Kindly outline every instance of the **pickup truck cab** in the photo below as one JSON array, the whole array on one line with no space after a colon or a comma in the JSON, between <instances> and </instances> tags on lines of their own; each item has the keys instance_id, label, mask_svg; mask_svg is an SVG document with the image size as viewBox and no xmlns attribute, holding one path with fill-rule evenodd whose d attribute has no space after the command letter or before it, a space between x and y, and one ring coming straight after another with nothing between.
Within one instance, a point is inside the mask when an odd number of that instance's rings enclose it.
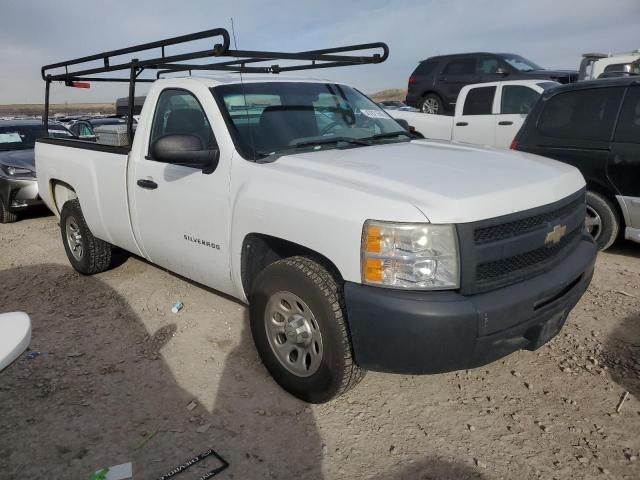
<instances>
[{"instance_id":1,"label":"pickup truck cab","mask_svg":"<svg viewBox=\"0 0 640 480\"><path fill-rule=\"evenodd\" d=\"M416 112L389 111L394 118L406 120L415 130L427 138L454 141L503 148L508 148L525 120L527 115L541 94L546 90L560 85L559 83L547 80L513 80L506 81L482 83L465 86L461 90L456 103L454 116L448 116Z\"/></svg>"}]
</instances>

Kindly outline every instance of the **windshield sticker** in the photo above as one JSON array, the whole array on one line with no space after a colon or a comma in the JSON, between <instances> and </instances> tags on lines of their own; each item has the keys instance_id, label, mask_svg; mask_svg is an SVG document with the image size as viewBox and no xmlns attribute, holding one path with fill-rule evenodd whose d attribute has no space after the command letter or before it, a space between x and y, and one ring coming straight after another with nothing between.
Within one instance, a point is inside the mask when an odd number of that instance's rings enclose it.
<instances>
[{"instance_id":1,"label":"windshield sticker","mask_svg":"<svg viewBox=\"0 0 640 480\"><path fill-rule=\"evenodd\" d=\"M19 134L20 133L11 132L13 133L0 133L0 143L22 143L22 140Z\"/></svg>"},{"instance_id":2,"label":"windshield sticker","mask_svg":"<svg viewBox=\"0 0 640 480\"><path fill-rule=\"evenodd\" d=\"M366 109L361 109L360 112L366 116L370 118L375 118L388 119L389 117L385 112L380 110Z\"/></svg>"}]
</instances>

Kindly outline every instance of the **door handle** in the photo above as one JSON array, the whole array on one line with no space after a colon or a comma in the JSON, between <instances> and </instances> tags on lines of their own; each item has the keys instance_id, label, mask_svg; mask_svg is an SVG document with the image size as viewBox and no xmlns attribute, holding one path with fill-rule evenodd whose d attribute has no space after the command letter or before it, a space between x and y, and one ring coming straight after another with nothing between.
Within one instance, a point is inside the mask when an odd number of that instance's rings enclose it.
<instances>
[{"instance_id":1,"label":"door handle","mask_svg":"<svg viewBox=\"0 0 640 480\"><path fill-rule=\"evenodd\" d=\"M458 122L457 121L456 126L468 126L468 122Z\"/></svg>"},{"instance_id":2,"label":"door handle","mask_svg":"<svg viewBox=\"0 0 640 480\"><path fill-rule=\"evenodd\" d=\"M146 179L141 179L137 180L137 185L142 188L146 189L153 190L158 188L158 184L152 180Z\"/></svg>"},{"instance_id":3,"label":"door handle","mask_svg":"<svg viewBox=\"0 0 640 480\"><path fill-rule=\"evenodd\" d=\"M501 121L497 123L499 124L497 125L505 126L509 125L513 125L513 121Z\"/></svg>"}]
</instances>

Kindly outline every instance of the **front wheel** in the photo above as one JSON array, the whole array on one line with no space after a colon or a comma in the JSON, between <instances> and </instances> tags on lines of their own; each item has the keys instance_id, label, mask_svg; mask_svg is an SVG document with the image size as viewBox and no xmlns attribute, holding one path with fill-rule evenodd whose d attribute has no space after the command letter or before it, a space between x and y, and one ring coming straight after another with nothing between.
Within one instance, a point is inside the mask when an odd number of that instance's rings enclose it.
<instances>
[{"instance_id":1,"label":"front wheel","mask_svg":"<svg viewBox=\"0 0 640 480\"><path fill-rule=\"evenodd\" d=\"M365 372L354 363L350 338L346 322L342 288L331 273L319 263L306 257L292 257L272 263L260 273L255 281L250 298L250 322L254 342L264 364L279 385L294 396L311 403L323 403L341 395L355 386L364 376Z\"/></svg>"},{"instance_id":2,"label":"front wheel","mask_svg":"<svg viewBox=\"0 0 640 480\"><path fill-rule=\"evenodd\" d=\"M588 191L586 195L587 207L587 212L585 222L586 229L592 236L598 246L599 250L605 250L613 244L619 234L620 228L618 217L615 208L610 201L601 195L592 191Z\"/></svg>"},{"instance_id":3,"label":"front wheel","mask_svg":"<svg viewBox=\"0 0 640 480\"><path fill-rule=\"evenodd\" d=\"M69 261L75 270L86 275L96 274L107 270L111 264L112 246L108 243L94 237L86 223L77 198L64 203L60 216L60 227L63 244Z\"/></svg>"},{"instance_id":4,"label":"front wheel","mask_svg":"<svg viewBox=\"0 0 640 480\"><path fill-rule=\"evenodd\" d=\"M429 94L424 97L420 108L423 113L434 114L444 114L444 106L442 101L438 95L434 94Z\"/></svg>"}]
</instances>

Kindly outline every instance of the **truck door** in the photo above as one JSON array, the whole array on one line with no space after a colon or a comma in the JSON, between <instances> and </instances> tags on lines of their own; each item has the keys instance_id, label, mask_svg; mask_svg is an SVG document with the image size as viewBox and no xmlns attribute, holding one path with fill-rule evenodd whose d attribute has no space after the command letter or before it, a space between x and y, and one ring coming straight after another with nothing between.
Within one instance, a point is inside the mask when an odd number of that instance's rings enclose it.
<instances>
[{"instance_id":1,"label":"truck door","mask_svg":"<svg viewBox=\"0 0 640 480\"><path fill-rule=\"evenodd\" d=\"M466 96L461 94L459 101L464 103L457 106L453 129L453 140L463 142L481 145L493 145L495 138L495 121L493 113L494 107L494 99L497 88L494 84L493 86L473 87L466 92Z\"/></svg>"},{"instance_id":2,"label":"truck door","mask_svg":"<svg viewBox=\"0 0 640 480\"><path fill-rule=\"evenodd\" d=\"M495 146L499 148L508 148L524 122L524 121L541 93L528 86L522 85L506 85L502 84L499 89L498 93L499 99L499 110L495 117Z\"/></svg>"},{"instance_id":3,"label":"truck door","mask_svg":"<svg viewBox=\"0 0 640 480\"><path fill-rule=\"evenodd\" d=\"M228 148L220 150L217 168L211 173L203 173L202 169L181 165L178 159L171 163L164 163L154 160L150 154L150 146L161 137L168 135L188 135L198 137L203 150L218 148L211 121L224 122L211 101L207 112L194 94L184 89L166 88L160 92L155 102L148 97L149 109L155 107L150 124L147 120L143 129L139 126L136 135L141 135L143 139L135 153L136 157L129 171L129 188L132 222L135 236L146 257L152 262L191 279L224 292L229 292L231 288L229 269L229 176L232 151Z\"/></svg>"}]
</instances>

